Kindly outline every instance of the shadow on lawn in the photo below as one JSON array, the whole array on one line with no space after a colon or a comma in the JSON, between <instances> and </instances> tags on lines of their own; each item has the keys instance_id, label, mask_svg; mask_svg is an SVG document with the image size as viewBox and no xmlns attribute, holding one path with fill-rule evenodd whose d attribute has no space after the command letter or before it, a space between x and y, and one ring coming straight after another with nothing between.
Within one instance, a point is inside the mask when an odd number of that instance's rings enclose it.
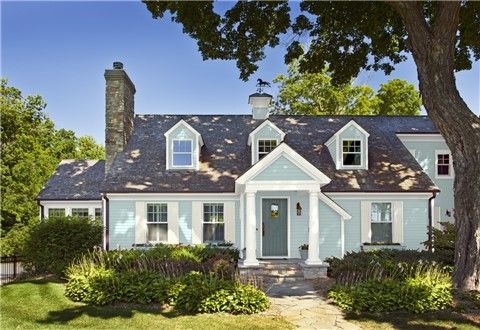
<instances>
[{"instance_id":1,"label":"shadow on lawn","mask_svg":"<svg viewBox=\"0 0 480 330\"><path fill-rule=\"evenodd\" d=\"M469 326L475 328L480 326L480 319L474 319L475 315L470 318L463 314L451 311L440 311L442 312L437 312L422 314L414 314L403 312L376 314L346 314L346 320L355 320L361 322L366 322L371 323L375 322L388 324L393 328L397 329L426 330L435 330L458 329L458 326ZM371 328L374 328L373 323Z\"/></svg>"}]
</instances>

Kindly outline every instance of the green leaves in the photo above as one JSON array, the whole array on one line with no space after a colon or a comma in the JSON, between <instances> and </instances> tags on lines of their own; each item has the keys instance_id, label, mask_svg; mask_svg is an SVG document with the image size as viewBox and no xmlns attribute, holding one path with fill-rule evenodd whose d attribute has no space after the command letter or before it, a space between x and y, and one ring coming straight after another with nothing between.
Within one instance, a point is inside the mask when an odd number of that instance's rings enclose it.
<instances>
[{"instance_id":1,"label":"green leaves","mask_svg":"<svg viewBox=\"0 0 480 330\"><path fill-rule=\"evenodd\" d=\"M274 112L284 114L330 115L420 115L421 100L418 92L413 85L403 80L395 79L381 85L377 94L370 86L363 85L343 84L334 86L331 72L326 67L320 73L301 73L299 67L301 62L295 61L289 65L288 76L278 75L273 82L280 84L277 102L276 101Z\"/></svg>"},{"instance_id":2,"label":"green leaves","mask_svg":"<svg viewBox=\"0 0 480 330\"><path fill-rule=\"evenodd\" d=\"M35 200L38 193L55 168L62 159L104 159L104 148L96 143L91 137L76 137L73 131L55 128L53 123L44 112L46 104L40 96L23 96L20 90L8 85L5 79L0 80L1 137L0 151L2 156L0 160L2 189L1 220L3 235L16 224L26 225L32 219L38 218L38 207ZM20 229L20 225L15 228Z\"/></svg>"}]
</instances>

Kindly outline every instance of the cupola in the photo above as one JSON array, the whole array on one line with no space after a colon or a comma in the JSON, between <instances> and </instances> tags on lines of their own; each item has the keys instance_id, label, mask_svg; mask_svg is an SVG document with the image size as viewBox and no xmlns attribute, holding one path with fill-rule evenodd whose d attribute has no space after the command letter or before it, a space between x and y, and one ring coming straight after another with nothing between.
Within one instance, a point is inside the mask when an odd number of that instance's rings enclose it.
<instances>
[{"instance_id":1,"label":"cupola","mask_svg":"<svg viewBox=\"0 0 480 330\"><path fill-rule=\"evenodd\" d=\"M258 79L257 82L257 92L250 95L248 103L252 106L252 115L253 119L263 120L269 118L269 108L271 104L273 98L270 94L263 92L263 88L271 86L268 82Z\"/></svg>"}]
</instances>

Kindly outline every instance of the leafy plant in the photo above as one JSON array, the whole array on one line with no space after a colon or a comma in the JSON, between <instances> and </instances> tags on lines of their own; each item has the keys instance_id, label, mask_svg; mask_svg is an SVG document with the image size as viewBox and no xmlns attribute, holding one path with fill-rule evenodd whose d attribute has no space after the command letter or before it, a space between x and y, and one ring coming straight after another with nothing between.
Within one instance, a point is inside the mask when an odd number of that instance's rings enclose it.
<instances>
[{"instance_id":1,"label":"leafy plant","mask_svg":"<svg viewBox=\"0 0 480 330\"><path fill-rule=\"evenodd\" d=\"M101 244L102 236L102 226L100 222L96 220L72 217L56 217L42 221L32 228L28 239L26 242L23 255L25 266L37 272L47 272L62 275L69 264L84 253L90 251L96 246Z\"/></svg>"},{"instance_id":2,"label":"leafy plant","mask_svg":"<svg viewBox=\"0 0 480 330\"><path fill-rule=\"evenodd\" d=\"M444 251L451 252L453 260L453 255L455 248L455 226L453 223L445 222L441 222L441 229L433 227L431 228L432 232L432 240L428 240L423 243L425 247L430 250L439 251Z\"/></svg>"},{"instance_id":3,"label":"leafy plant","mask_svg":"<svg viewBox=\"0 0 480 330\"><path fill-rule=\"evenodd\" d=\"M256 289L250 285L236 285L235 287L231 288L220 289L213 294L203 300L199 310L201 312L211 313L218 312L225 312L235 314L251 314L264 311L269 307L270 303L264 292Z\"/></svg>"},{"instance_id":4,"label":"leafy plant","mask_svg":"<svg viewBox=\"0 0 480 330\"><path fill-rule=\"evenodd\" d=\"M308 250L309 246L309 245L305 243L305 244L300 245L299 248L301 250Z\"/></svg>"}]
</instances>

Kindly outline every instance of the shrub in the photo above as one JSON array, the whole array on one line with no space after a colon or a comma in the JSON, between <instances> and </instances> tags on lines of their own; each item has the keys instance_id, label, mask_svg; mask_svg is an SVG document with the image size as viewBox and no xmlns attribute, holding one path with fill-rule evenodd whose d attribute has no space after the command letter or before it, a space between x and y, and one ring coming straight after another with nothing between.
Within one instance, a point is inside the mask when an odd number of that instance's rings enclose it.
<instances>
[{"instance_id":1,"label":"shrub","mask_svg":"<svg viewBox=\"0 0 480 330\"><path fill-rule=\"evenodd\" d=\"M65 292L66 296L75 301L80 301L97 305L103 305L111 303L117 300L119 296L117 288L119 287L118 282L118 274L112 269L106 269L102 267L92 267L83 273L69 273Z\"/></svg>"},{"instance_id":2,"label":"shrub","mask_svg":"<svg viewBox=\"0 0 480 330\"><path fill-rule=\"evenodd\" d=\"M26 242L29 240L31 231L38 222L38 219L32 219L28 225L18 224L15 225L7 232L5 236L1 238L0 251L0 256L11 256L13 255L22 256L25 249Z\"/></svg>"},{"instance_id":3,"label":"shrub","mask_svg":"<svg viewBox=\"0 0 480 330\"><path fill-rule=\"evenodd\" d=\"M71 217L59 217L44 220L32 228L28 239L26 242L23 255L25 265L32 268L37 272L47 272L61 275L69 264L76 258L100 244L102 239L102 225L96 220Z\"/></svg>"},{"instance_id":4,"label":"shrub","mask_svg":"<svg viewBox=\"0 0 480 330\"><path fill-rule=\"evenodd\" d=\"M441 222L441 229L436 228L432 227L432 240L423 242L425 248L434 250L436 254L437 253L441 253L447 255L449 255L453 263L455 247L455 227L453 223L445 222Z\"/></svg>"},{"instance_id":5,"label":"shrub","mask_svg":"<svg viewBox=\"0 0 480 330\"><path fill-rule=\"evenodd\" d=\"M268 308L270 304L268 299L264 292L256 289L250 285L237 284L234 288L225 289L221 289L203 300L199 310L201 312L211 313L218 312L225 312L235 314L251 314L264 311Z\"/></svg>"},{"instance_id":6,"label":"shrub","mask_svg":"<svg viewBox=\"0 0 480 330\"><path fill-rule=\"evenodd\" d=\"M393 250L386 249L382 250L375 250L363 252L349 252L341 259L333 257L325 260L329 263L328 276L335 278L338 284L342 284L358 282L373 278L379 279L394 276L400 276L409 272L413 269L420 265L438 265L448 271L454 270L451 266L452 260L441 251L434 253L427 251L405 250Z\"/></svg>"},{"instance_id":7,"label":"shrub","mask_svg":"<svg viewBox=\"0 0 480 330\"><path fill-rule=\"evenodd\" d=\"M337 284L333 286L328 295L333 302L343 309L348 311L365 312L382 312L402 310L418 313L442 309L450 305L453 300L452 287L450 274L439 267L430 266L417 269L414 273L408 275L404 278L370 279L350 285L352 286Z\"/></svg>"}]
</instances>

